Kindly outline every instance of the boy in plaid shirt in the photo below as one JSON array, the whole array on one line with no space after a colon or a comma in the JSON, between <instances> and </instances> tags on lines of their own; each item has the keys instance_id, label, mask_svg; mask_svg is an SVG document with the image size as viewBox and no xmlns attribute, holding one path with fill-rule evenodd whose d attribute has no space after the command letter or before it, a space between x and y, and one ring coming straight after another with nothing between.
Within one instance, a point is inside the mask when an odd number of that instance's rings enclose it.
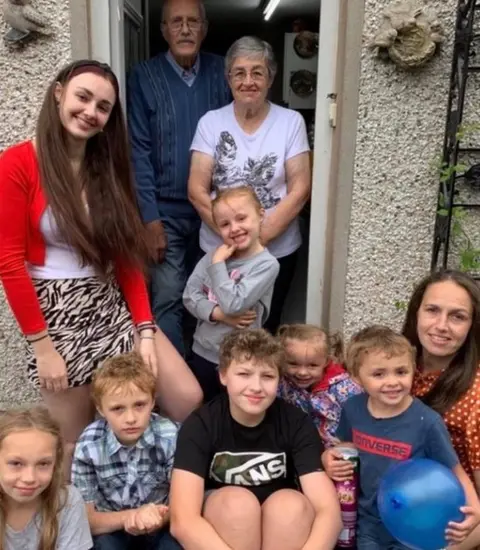
<instances>
[{"instance_id":1,"label":"boy in plaid shirt","mask_svg":"<svg viewBox=\"0 0 480 550\"><path fill-rule=\"evenodd\" d=\"M95 373L92 385L92 398L102 418L89 425L78 440L75 450L72 468L72 482L80 491L85 501L96 550L132 550L139 547L148 550L177 550L181 548L170 535L168 528L169 516L167 503L178 428L172 421L153 413L156 380L137 353L126 353L106 360Z\"/></svg>"}]
</instances>

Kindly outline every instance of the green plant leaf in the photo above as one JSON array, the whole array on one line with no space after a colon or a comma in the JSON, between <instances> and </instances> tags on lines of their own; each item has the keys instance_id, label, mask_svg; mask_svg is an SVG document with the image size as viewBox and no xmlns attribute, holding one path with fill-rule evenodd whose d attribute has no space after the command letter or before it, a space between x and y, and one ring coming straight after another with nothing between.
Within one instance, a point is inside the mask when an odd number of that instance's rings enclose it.
<instances>
[{"instance_id":1,"label":"green plant leaf","mask_svg":"<svg viewBox=\"0 0 480 550\"><path fill-rule=\"evenodd\" d=\"M480 269L480 249L472 248L466 248L460 252L460 269L463 271L474 271Z\"/></svg>"},{"instance_id":2,"label":"green plant leaf","mask_svg":"<svg viewBox=\"0 0 480 550\"><path fill-rule=\"evenodd\" d=\"M460 206L457 206L452 209L452 215L457 219L464 219L467 214L467 212L464 208Z\"/></svg>"},{"instance_id":3,"label":"green plant leaf","mask_svg":"<svg viewBox=\"0 0 480 550\"><path fill-rule=\"evenodd\" d=\"M455 238L459 238L459 237L464 234L462 226L457 222L455 220L452 224L451 229L452 236Z\"/></svg>"}]
</instances>

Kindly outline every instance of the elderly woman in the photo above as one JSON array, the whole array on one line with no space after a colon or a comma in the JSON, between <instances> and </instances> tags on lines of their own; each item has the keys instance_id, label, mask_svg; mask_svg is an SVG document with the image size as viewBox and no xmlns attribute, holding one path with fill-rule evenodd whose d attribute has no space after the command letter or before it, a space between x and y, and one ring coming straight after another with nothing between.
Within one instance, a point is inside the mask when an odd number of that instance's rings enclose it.
<instances>
[{"instance_id":1,"label":"elderly woman","mask_svg":"<svg viewBox=\"0 0 480 550\"><path fill-rule=\"evenodd\" d=\"M280 263L280 272L275 284L270 315L265 327L274 333L279 325L283 305L294 274L298 250L301 244L298 216L309 196L311 187L311 175L308 142L305 123L301 115L295 111L281 107L270 102L267 97L276 73L276 64L271 45L255 37L242 37L232 45L226 55L226 75L235 101L225 107L209 112L200 119L191 147L192 155L188 188L190 200L201 216L200 245L205 253L222 244L211 211L211 202L217 190L230 186L249 185L254 189L266 212L261 235L263 242Z\"/></svg>"}]
</instances>

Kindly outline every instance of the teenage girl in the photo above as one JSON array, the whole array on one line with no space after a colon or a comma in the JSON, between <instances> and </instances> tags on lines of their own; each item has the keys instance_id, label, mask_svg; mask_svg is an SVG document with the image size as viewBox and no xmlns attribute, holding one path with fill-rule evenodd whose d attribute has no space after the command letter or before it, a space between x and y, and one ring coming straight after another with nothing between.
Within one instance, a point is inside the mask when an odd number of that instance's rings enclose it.
<instances>
[{"instance_id":1,"label":"teenage girl","mask_svg":"<svg viewBox=\"0 0 480 550\"><path fill-rule=\"evenodd\" d=\"M259 328L263 326L269 314L274 284L279 271L279 263L261 243L260 234L264 211L254 190L249 185L219 191L212 203L212 216L223 242L215 251L208 253L200 260L188 281L183 295L184 305L198 321L194 337L191 367L203 390L205 401L210 401L221 389L217 371L220 344L224 336L234 328Z\"/></svg>"},{"instance_id":2,"label":"teenage girl","mask_svg":"<svg viewBox=\"0 0 480 550\"><path fill-rule=\"evenodd\" d=\"M480 493L480 288L474 280L464 273L448 270L431 274L418 284L413 293L408 306L403 332L417 351L417 369L412 390L414 394L443 416L461 464ZM480 531L478 528L458 549L468 550L480 546Z\"/></svg>"},{"instance_id":3,"label":"teenage girl","mask_svg":"<svg viewBox=\"0 0 480 550\"><path fill-rule=\"evenodd\" d=\"M27 342L28 379L38 388L53 417L59 420L66 445L66 469L68 473L75 442L82 431L94 419L94 409L88 394L92 373L104 359L133 349L135 334L139 336L138 349L147 365L155 372L160 368L158 391L164 413L182 421L201 399L200 390L190 371L163 334L154 325L143 271L150 255L137 205L132 178L125 125L119 95L118 81L108 65L87 60L74 62L60 71L47 90L39 116L35 139L18 144L6 150L0 157L0 277L10 306Z\"/></svg>"},{"instance_id":4,"label":"teenage girl","mask_svg":"<svg viewBox=\"0 0 480 550\"><path fill-rule=\"evenodd\" d=\"M0 419L0 547L5 550L89 550L93 545L84 502L74 485L65 486L62 469L63 447L59 427L51 418L46 409L40 408L2 413Z\"/></svg>"},{"instance_id":5,"label":"teenage girl","mask_svg":"<svg viewBox=\"0 0 480 550\"><path fill-rule=\"evenodd\" d=\"M348 398L362 392L360 386L350 378L343 365L343 339L338 335L333 335L329 337L327 333L317 326L306 324L292 324L280 326L277 334L286 352L286 367L285 374L280 383L278 393L280 397L304 410L313 420L326 447L332 446L335 442L335 435L340 417L342 405Z\"/></svg>"}]
</instances>

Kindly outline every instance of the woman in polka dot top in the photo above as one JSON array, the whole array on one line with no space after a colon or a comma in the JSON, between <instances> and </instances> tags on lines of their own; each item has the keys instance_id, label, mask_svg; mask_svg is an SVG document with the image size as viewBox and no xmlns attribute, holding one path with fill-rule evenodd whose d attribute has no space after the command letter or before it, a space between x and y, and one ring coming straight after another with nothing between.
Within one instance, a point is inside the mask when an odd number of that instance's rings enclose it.
<instances>
[{"instance_id":1,"label":"woman in polka dot top","mask_svg":"<svg viewBox=\"0 0 480 550\"><path fill-rule=\"evenodd\" d=\"M405 321L403 333L417 349L417 363L418 367L413 386L414 394L443 416L461 463L474 482L480 493L480 288L475 281L463 273L452 271L442 271L427 276L415 289L410 300Z\"/></svg>"},{"instance_id":2,"label":"woman in polka dot top","mask_svg":"<svg viewBox=\"0 0 480 550\"><path fill-rule=\"evenodd\" d=\"M417 369L412 390L414 394L443 416L461 464L474 483L478 493L480 493L480 288L474 280L464 273L448 270L444 270L430 275L421 281L413 292L407 311L403 332L417 350ZM466 550L480 546L480 527L465 542L455 549Z\"/></svg>"}]
</instances>

